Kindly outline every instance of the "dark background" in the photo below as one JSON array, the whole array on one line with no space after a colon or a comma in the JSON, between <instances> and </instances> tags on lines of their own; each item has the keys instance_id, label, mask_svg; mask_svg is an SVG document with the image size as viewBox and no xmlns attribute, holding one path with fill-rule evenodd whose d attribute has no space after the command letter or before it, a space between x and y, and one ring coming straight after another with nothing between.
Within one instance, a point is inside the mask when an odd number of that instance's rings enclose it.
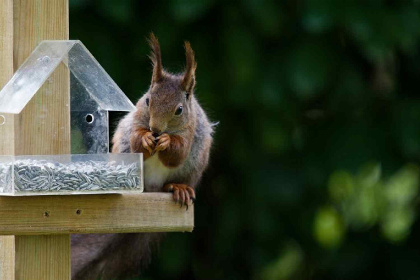
<instances>
[{"instance_id":1,"label":"dark background","mask_svg":"<svg viewBox=\"0 0 420 280\"><path fill-rule=\"evenodd\" d=\"M420 101L418 91L420 76L420 1L348 1L277 1L264 0L230 1L202 0L134 1L126 0L92 1L70 0L70 37L82 41L134 103L149 87L151 76L151 66L146 38L152 30L160 40L164 66L172 72L182 71L185 64L183 41L190 40L198 62L196 95L212 120L221 122L217 128L210 166L199 188L196 208L196 227L193 233L169 233L151 266L140 279L420 279L419 171L420 157Z\"/></svg>"}]
</instances>

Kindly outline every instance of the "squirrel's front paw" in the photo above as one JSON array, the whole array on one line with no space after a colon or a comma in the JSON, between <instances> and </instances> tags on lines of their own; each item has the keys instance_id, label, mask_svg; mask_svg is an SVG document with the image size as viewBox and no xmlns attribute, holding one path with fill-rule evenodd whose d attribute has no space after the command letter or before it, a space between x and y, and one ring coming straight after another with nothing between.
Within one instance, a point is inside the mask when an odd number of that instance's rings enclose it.
<instances>
[{"instance_id":1,"label":"squirrel's front paw","mask_svg":"<svg viewBox=\"0 0 420 280\"><path fill-rule=\"evenodd\" d=\"M142 139L142 145L148 152L149 150L150 155L152 155L154 154L155 144L155 137L154 137L152 132L148 131L143 135L141 141Z\"/></svg>"},{"instance_id":2,"label":"squirrel's front paw","mask_svg":"<svg viewBox=\"0 0 420 280\"><path fill-rule=\"evenodd\" d=\"M184 184L167 184L163 187L163 191L168 192L173 192L173 198L176 202L181 204L181 207L185 204L188 211L188 206L194 202L196 198L194 189Z\"/></svg>"},{"instance_id":3,"label":"squirrel's front paw","mask_svg":"<svg viewBox=\"0 0 420 280\"><path fill-rule=\"evenodd\" d=\"M171 138L170 137L167 133L164 133L155 139L159 140L158 141L156 145L156 152L162 151L167 149L169 146L171 142Z\"/></svg>"}]
</instances>

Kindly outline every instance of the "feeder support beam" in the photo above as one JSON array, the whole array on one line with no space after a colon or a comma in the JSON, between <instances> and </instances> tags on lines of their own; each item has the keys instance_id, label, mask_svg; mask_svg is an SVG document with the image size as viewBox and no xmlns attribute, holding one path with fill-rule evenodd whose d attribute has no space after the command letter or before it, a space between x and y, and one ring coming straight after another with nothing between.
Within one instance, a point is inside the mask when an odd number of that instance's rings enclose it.
<instances>
[{"instance_id":1,"label":"feeder support beam","mask_svg":"<svg viewBox=\"0 0 420 280\"><path fill-rule=\"evenodd\" d=\"M70 82L68 70L62 64L19 115L10 115L0 116L0 123L5 119L2 130L6 132L0 135L0 154L17 155L70 154ZM10 79L12 75L42 40L69 40L69 21L68 0L0 0L0 83L1 87ZM71 272L70 257L70 234L35 236L0 236L0 274L1 280L14 280L32 279L47 280L69 280Z\"/></svg>"},{"instance_id":2,"label":"feeder support beam","mask_svg":"<svg viewBox=\"0 0 420 280\"><path fill-rule=\"evenodd\" d=\"M0 0L0 89L4 86L13 75L13 0ZM15 236L0 236L0 280L15 279L14 267L15 267ZM2 122L7 118L11 120L3 124L10 133L9 135L0 134L0 154L14 154L14 132L13 128L14 124L14 116L1 116L0 118Z\"/></svg>"}]
</instances>

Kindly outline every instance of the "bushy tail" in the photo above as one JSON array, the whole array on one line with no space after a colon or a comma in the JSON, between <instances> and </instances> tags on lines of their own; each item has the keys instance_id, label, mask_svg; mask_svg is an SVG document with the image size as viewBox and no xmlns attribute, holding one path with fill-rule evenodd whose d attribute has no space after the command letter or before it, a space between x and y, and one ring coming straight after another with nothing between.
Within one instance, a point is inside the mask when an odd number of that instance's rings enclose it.
<instances>
[{"instance_id":1,"label":"bushy tail","mask_svg":"<svg viewBox=\"0 0 420 280\"><path fill-rule=\"evenodd\" d=\"M104 234L82 235L72 235L71 243L72 263L72 280L89 280L96 279L107 280L116 279L121 280L138 275L140 271L148 266L151 260L152 253L157 247L164 234L162 233L135 233L131 234Z\"/></svg>"}]
</instances>

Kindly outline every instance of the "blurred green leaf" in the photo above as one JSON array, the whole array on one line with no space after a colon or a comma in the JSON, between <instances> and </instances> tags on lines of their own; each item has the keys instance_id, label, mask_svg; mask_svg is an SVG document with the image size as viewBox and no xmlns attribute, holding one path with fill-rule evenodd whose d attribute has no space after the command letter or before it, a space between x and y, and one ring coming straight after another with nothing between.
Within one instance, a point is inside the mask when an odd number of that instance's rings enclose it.
<instances>
[{"instance_id":1,"label":"blurred green leaf","mask_svg":"<svg viewBox=\"0 0 420 280\"><path fill-rule=\"evenodd\" d=\"M381 166L379 163L373 162L374 163L369 163L364 165L360 170L357 178L359 184L363 185L363 187L371 187L378 183L381 177Z\"/></svg>"},{"instance_id":2,"label":"blurred green leaf","mask_svg":"<svg viewBox=\"0 0 420 280\"><path fill-rule=\"evenodd\" d=\"M394 175L390 178L385 187L384 191L388 202L393 205L405 207L412 202L414 198L418 195L419 185L419 167L415 165L407 165L400 170Z\"/></svg>"},{"instance_id":3,"label":"blurred green leaf","mask_svg":"<svg viewBox=\"0 0 420 280\"><path fill-rule=\"evenodd\" d=\"M376 222L378 218L378 205L377 203L378 197L377 185L372 186L362 185L360 189L355 197L353 197L352 203L349 214L349 220L352 227L359 230L362 229L366 229L372 227Z\"/></svg>"},{"instance_id":4,"label":"blurred green leaf","mask_svg":"<svg viewBox=\"0 0 420 280\"><path fill-rule=\"evenodd\" d=\"M384 215L383 220L381 226L382 232L387 239L393 242L401 242L407 237L410 232L410 228L414 220L415 216L413 210L408 208L399 208L390 210Z\"/></svg>"},{"instance_id":5,"label":"blurred green leaf","mask_svg":"<svg viewBox=\"0 0 420 280\"><path fill-rule=\"evenodd\" d=\"M313 231L316 239L319 244L327 248L335 248L339 246L343 240L345 232L344 226L340 216L334 208L330 207L325 207L320 209L316 212Z\"/></svg>"},{"instance_id":6,"label":"blurred green leaf","mask_svg":"<svg viewBox=\"0 0 420 280\"><path fill-rule=\"evenodd\" d=\"M292 241L286 246L281 250L282 252L279 258L274 262L266 266L263 271L260 277L257 277L257 279L271 280L275 280L290 279L295 272L301 267L304 258L304 254L300 247L297 243Z\"/></svg>"},{"instance_id":7,"label":"blurred green leaf","mask_svg":"<svg viewBox=\"0 0 420 280\"><path fill-rule=\"evenodd\" d=\"M352 194L353 196L354 188L354 183L352 175L348 172L344 171L335 171L330 177L328 185L329 192L330 196L334 201L338 202L342 202L347 199L349 199Z\"/></svg>"}]
</instances>

